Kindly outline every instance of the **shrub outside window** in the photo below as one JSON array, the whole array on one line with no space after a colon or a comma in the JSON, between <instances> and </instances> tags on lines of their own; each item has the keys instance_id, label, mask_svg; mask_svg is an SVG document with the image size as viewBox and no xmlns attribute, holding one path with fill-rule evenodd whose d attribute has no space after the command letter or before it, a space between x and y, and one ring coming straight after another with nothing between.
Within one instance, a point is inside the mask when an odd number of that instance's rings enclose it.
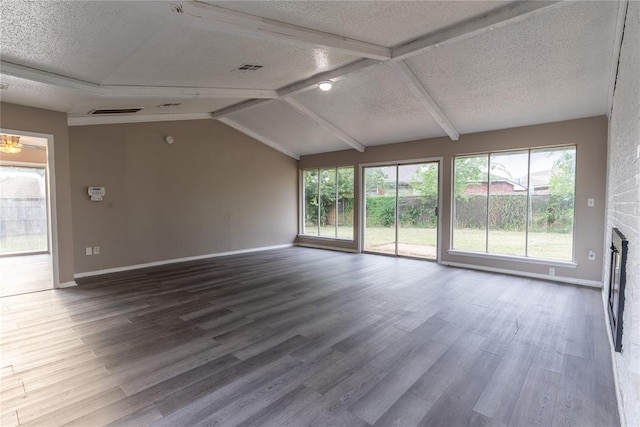
<instances>
[{"instance_id":1,"label":"shrub outside window","mask_svg":"<svg viewBox=\"0 0 640 427\"><path fill-rule=\"evenodd\" d=\"M339 167L303 170L303 197L304 201L303 214L303 229L302 234L323 237L353 240L354 236L353 228L354 206L354 167Z\"/></svg>"}]
</instances>

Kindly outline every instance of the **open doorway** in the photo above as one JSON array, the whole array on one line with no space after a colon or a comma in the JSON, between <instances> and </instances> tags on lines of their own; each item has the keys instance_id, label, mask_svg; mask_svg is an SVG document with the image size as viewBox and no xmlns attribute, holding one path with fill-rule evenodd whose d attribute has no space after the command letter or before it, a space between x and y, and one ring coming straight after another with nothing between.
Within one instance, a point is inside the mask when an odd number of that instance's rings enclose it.
<instances>
[{"instance_id":1,"label":"open doorway","mask_svg":"<svg viewBox=\"0 0 640 427\"><path fill-rule=\"evenodd\" d=\"M54 287L54 276L52 242L51 202L49 156L49 141L47 137L41 137L3 130L0 148L0 244L0 296L6 296L51 289Z\"/></svg>"}]
</instances>

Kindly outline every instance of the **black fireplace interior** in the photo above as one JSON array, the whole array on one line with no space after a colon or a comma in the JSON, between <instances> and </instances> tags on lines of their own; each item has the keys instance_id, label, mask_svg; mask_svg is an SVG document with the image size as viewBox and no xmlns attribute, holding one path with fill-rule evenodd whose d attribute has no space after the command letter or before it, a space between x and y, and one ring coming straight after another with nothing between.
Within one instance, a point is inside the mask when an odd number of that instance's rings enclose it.
<instances>
[{"instance_id":1,"label":"black fireplace interior","mask_svg":"<svg viewBox=\"0 0 640 427\"><path fill-rule=\"evenodd\" d=\"M623 316L624 302L624 296L626 280L626 263L628 247L628 241L624 236L617 228L613 228L612 233L612 243L610 248L611 252L608 303L609 322L611 327L615 351L620 353L622 349Z\"/></svg>"}]
</instances>

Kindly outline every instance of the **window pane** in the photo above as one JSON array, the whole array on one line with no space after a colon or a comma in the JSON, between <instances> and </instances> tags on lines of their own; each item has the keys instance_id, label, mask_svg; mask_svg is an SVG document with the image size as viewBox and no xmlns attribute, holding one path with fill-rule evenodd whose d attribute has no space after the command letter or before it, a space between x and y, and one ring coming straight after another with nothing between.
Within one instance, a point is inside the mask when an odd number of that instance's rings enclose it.
<instances>
[{"instance_id":1,"label":"window pane","mask_svg":"<svg viewBox=\"0 0 640 427\"><path fill-rule=\"evenodd\" d=\"M6 254L48 251L48 231L45 168L40 168L0 166L0 196L1 200L0 219L0 254Z\"/></svg>"},{"instance_id":2,"label":"window pane","mask_svg":"<svg viewBox=\"0 0 640 427\"><path fill-rule=\"evenodd\" d=\"M304 170L304 227L303 234L307 234L318 235L319 232L318 225L318 171L317 169L314 170Z\"/></svg>"},{"instance_id":3,"label":"window pane","mask_svg":"<svg viewBox=\"0 0 640 427\"><path fill-rule=\"evenodd\" d=\"M412 256L433 259L437 259L437 217L435 212L438 205L438 162L430 163L403 165L398 166L398 241L398 255Z\"/></svg>"},{"instance_id":4,"label":"window pane","mask_svg":"<svg viewBox=\"0 0 640 427\"><path fill-rule=\"evenodd\" d=\"M365 191L365 223L364 250L392 254L396 253L395 249L396 235L395 231L396 205L395 189L396 185L396 166L386 167L368 167L364 169Z\"/></svg>"},{"instance_id":5,"label":"window pane","mask_svg":"<svg viewBox=\"0 0 640 427\"><path fill-rule=\"evenodd\" d=\"M528 151L518 152L491 154L490 159L489 217L488 248L489 253L526 256L526 244L527 193L528 185Z\"/></svg>"},{"instance_id":6,"label":"window pane","mask_svg":"<svg viewBox=\"0 0 640 427\"><path fill-rule=\"evenodd\" d=\"M575 147L564 147L556 149L531 150L530 198L531 202L529 224L528 247L528 256L550 259L563 260L573 260L573 234L575 187L575 160L576 152Z\"/></svg>"},{"instance_id":7,"label":"window pane","mask_svg":"<svg viewBox=\"0 0 640 427\"><path fill-rule=\"evenodd\" d=\"M329 237L336 237L335 221L336 207L336 171L335 167L330 169L320 169L319 174L320 196L320 236Z\"/></svg>"},{"instance_id":8,"label":"window pane","mask_svg":"<svg viewBox=\"0 0 640 427\"><path fill-rule=\"evenodd\" d=\"M354 167L342 167L340 168L330 168L307 170L303 171L304 212L304 227L303 234L333 238L341 238L353 240L354 178Z\"/></svg>"},{"instance_id":9,"label":"window pane","mask_svg":"<svg viewBox=\"0 0 640 427\"><path fill-rule=\"evenodd\" d=\"M455 159L454 168L454 203L453 236L452 245L453 249L486 252L487 197L488 155L478 155L480 156L460 157Z\"/></svg>"},{"instance_id":10,"label":"window pane","mask_svg":"<svg viewBox=\"0 0 640 427\"><path fill-rule=\"evenodd\" d=\"M354 239L353 230L354 204L354 167L343 167L338 169L338 199L336 217L335 221L337 226L337 237L341 238L350 239Z\"/></svg>"}]
</instances>

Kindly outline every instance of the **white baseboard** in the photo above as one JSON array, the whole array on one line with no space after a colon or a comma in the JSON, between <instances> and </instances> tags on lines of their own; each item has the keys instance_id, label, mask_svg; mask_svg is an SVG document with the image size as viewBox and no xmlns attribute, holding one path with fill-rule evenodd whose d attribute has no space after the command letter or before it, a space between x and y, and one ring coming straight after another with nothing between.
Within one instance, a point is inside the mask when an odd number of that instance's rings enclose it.
<instances>
[{"instance_id":1,"label":"white baseboard","mask_svg":"<svg viewBox=\"0 0 640 427\"><path fill-rule=\"evenodd\" d=\"M453 267L457 267L499 273L525 277L546 280L570 284L601 289L603 287L602 282L582 279L578 279L560 276L553 276L542 274L526 272L514 270L495 268L455 262L442 261L441 264Z\"/></svg>"},{"instance_id":2,"label":"white baseboard","mask_svg":"<svg viewBox=\"0 0 640 427\"><path fill-rule=\"evenodd\" d=\"M358 250L349 248L336 247L334 246L324 245L305 243L296 243L296 246L303 247L320 249L324 249L344 252L353 253L358 253Z\"/></svg>"},{"instance_id":3,"label":"white baseboard","mask_svg":"<svg viewBox=\"0 0 640 427\"><path fill-rule=\"evenodd\" d=\"M188 257L152 262L112 268L87 272L83 272L74 274L74 278L81 278L113 273L133 270L150 267L204 259L220 257L261 251L279 249L293 247L292 243L286 244L262 247L253 248L230 251L210 254Z\"/></svg>"},{"instance_id":4,"label":"white baseboard","mask_svg":"<svg viewBox=\"0 0 640 427\"><path fill-rule=\"evenodd\" d=\"M69 281L67 282L59 283L57 288L59 289L73 287L78 286L76 282L74 281Z\"/></svg>"}]
</instances>

